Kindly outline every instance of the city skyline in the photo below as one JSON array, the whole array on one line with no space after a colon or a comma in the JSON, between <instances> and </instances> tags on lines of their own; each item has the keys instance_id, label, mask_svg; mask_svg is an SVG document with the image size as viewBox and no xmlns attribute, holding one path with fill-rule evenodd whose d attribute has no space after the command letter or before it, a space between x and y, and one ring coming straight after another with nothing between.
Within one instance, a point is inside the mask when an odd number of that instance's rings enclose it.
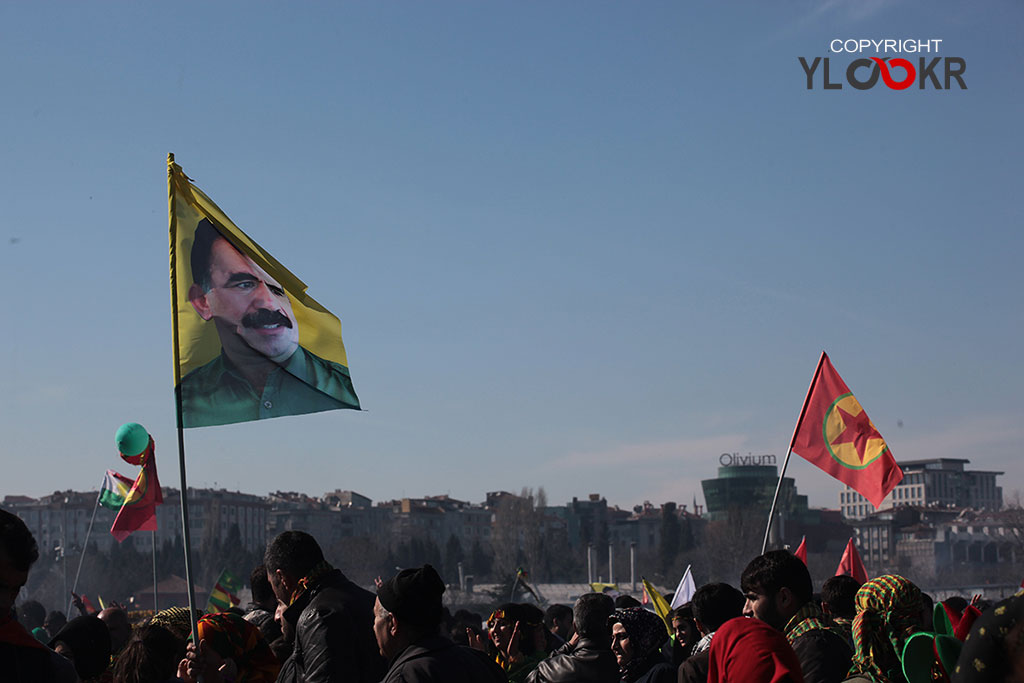
<instances>
[{"instance_id":1,"label":"city skyline","mask_svg":"<svg viewBox=\"0 0 1024 683\"><path fill-rule=\"evenodd\" d=\"M0 341L3 488L30 496L98 486L107 467L135 477L114 451L114 432L124 422L140 422L153 434L162 484L179 487L172 373L166 169L167 152L239 227L309 286L308 293L341 319L353 385L363 408L185 431L187 485L251 491L349 488L375 500L433 492L467 500L485 491L544 487L553 502L596 491L621 508L649 499L690 503L725 452L775 454L781 464L818 356L824 349L898 460L966 458L974 469L1001 471L1007 503L1024 490L1017 388L1024 379L1017 341L1024 334L1021 207L1017 198L1024 139L1017 47L1024 6L1005 0L970 7L948 0L701 4L656 0L625 4L601 0L585 3L320 3L257 7L239 2L117 6L5 3L0 18L14 30L0 44L0 69L6 88L0 268L13 320ZM814 506L836 507L842 485L795 456L787 472ZM921 73L912 87L897 91L880 80L864 91L849 80L872 75L871 57L904 57ZM928 53L863 50L853 39L927 41ZM809 85L804 66L829 58L831 89L821 61ZM962 65L962 87L942 69Z\"/></svg>"},{"instance_id":2,"label":"city skyline","mask_svg":"<svg viewBox=\"0 0 1024 683\"><path fill-rule=\"evenodd\" d=\"M420 501L439 504L450 503L487 507L507 495L518 497L528 496L534 505L544 504L549 510L574 505L578 501L607 502L608 509L638 513L672 504L688 514L718 518L737 500L746 505L767 507L781 470L773 454L722 453L719 457L718 477L702 481L702 494L688 500L648 500L623 504L611 502L600 491L574 495L563 503L549 499L543 487L522 489L518 491L490 490L483 492L483 498L458 498L446 493L423 493L416 495L375 499L353 490L337 488L320 494L298 490L276 490L263 493L215 486L211 487L188 486L203 495L214 493L238 494L281 503L300 503L306 500L332 508L393 506L404 501ZM877 508L851 486L844 484L836 506L796 505L841 513L845 520L859 520L876 511L884 511L903 506L972 509L976 511L1000 511L1005 505L1003 488L997 479L1006 473L971 468L967 459L932 459L900 462L905 475ZM0 492L0 502L10 499L12 503L22 504L22 497L41 502L69 493L87 496L95 491L68 489L36 497ZM795 482L783 488L783 499L792 496L807 500L806 492L801 493ZM164 485L163 490L177 497L180 488ZM704 494L707 489L711 491L712 505ZM769 467L775 472L769 477L764 473Z\"/></svg>"}]
</instances>

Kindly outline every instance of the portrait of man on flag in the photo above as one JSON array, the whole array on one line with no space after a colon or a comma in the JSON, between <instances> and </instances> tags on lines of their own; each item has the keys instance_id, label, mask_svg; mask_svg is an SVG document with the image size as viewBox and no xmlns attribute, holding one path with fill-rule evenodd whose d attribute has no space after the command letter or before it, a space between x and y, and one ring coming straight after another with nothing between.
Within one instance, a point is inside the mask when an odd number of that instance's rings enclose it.
<instances>
[{"instance_id":1,"label":"portrait of man on flag","mask_svg":"<svg viewBox=\"0 0 1024 683\"><path fill-rule=\"evenodd\" d=\"M182 423L185 428L225 424L345 408L360 409L351 381L341 335L340 321L305 293L305 286L236 227L173 165L171 172L171 249L177 324L178 386L181 396Z\"/></svg>"}]
</instances>

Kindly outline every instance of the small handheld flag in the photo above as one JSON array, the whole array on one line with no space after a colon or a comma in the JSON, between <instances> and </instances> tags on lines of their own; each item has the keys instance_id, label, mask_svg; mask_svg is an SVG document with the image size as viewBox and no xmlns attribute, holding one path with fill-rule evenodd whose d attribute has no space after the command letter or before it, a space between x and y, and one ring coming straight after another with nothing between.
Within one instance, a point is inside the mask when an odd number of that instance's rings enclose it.
<instances>
[{"instance_id":1,"label":"small handheld flag","mask_svg":"<svg viewBox=\"0 0 1024 683\"><path fill-rule=\"evenodd\" d=\"M91 601L84 593L81 597L84 605L88 614L96 614L98 611Z\"/></svg>"},{"instance_id":2,"label":"small handheld flag","mask_svg":"<svg viewBox=\"0 0 1024 683\"><path fill-rule=\"evenodd\" d=\"M223 570L220 575L210 595L206 612L218 612L225 611L239 604L241 599L237 595L242 586L242 580L226 570Z\"/></svg>"},{"instance_id":3,"label":"small handheld flag","mask_svg":"<svg viewBox=\"0 0 1024 683\"><path fill-rule=\"evenodd\" d=\"M677 587L670 605L671 609L675 609L690 601L696 591L695 583L691 571L691 566L688 565Z\"/></svg>"},{"instance_id":4,"label":"small handheld flag","mask_svg":"<svg viewBox=\"0 0 1024 683\"><path fill-rule=\"evenodd\" d=\"M646 578L641 577L643 588L645 592L650 598L654 610L663 621L666 627L667 633L672 633L671 622L669 618L669 614L672 608L668 602Z\"/></svg>"},{"instance_id":5,"label":"small handheld flag","mask_svg":"<svg viewBox=\"0 0 1024 683\"><path fill-rule=\"evenodd\" d=\"M801 541L794 554L798 558L806 565L807 563L807 558L806 537L804 536Z\"/></svg>"}]
</instances>

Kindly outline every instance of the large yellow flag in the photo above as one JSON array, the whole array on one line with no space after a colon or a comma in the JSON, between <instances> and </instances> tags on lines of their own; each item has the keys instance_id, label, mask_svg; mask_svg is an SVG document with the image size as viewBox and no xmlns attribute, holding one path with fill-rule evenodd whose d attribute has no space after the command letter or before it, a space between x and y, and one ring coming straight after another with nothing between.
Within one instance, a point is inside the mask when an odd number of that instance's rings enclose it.
<instances>
[{"instance_id":1,"label":"large yellow flag","mask_svg":"<svg viewBox=\"0 0 1024 683\"><path fill-rule=\"evenodd\" d=\"M245 234L184 173L171 154L168 159L171 291L172 295L175 387L179 397L179 422L183 428L225 424L344 408L359 409L359 401L352 387L339 319L306 294L306 285Z\"/></svg>"}]
</instances>

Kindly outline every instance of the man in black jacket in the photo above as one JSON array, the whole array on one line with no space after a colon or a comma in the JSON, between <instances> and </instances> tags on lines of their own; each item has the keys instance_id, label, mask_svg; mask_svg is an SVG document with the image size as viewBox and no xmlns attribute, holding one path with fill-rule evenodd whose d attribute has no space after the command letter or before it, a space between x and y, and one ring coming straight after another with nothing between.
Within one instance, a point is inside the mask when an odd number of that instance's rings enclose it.
<instances>
[{"instance_id":1,"label":"man in black jacket","mask_svg":"<svg viewBox=\"0 0 1024 683\"><path fill-rule=\"evenodd\" d=\"M282 633L279 625L275 620L275 614L278 602L267 577L266 567L262 563L252 570L250 577L250 586L252 594L252 601L247 607L244 619L258 628L265 641L269 644L281 637Z\"/></svg>"},{"instance_id":2,"label":"man in black jacket","mask_svg":"<svg viewBox=\"0 0 1024 683\"><path fill-rule=\"evenodd\" d=\"M576 642L559 649L556 654L541 662L526 678L526 683L618 683L620 679L619 667L614 654L610 648L611 640L608 618L614 611L614 601L605 594L590 593L579 597L574 606L574 624L576 631Z\"/></svg>"},{"instance_id":3,"label":"man in black jacket","mask_svg":"<svg viewBox=\"0 0 1024 683\"><path fill-rule=\"evenodd\" d=\"M442 595L446 589L443 581L430 564L417 569L405 569L379 586L374 610L375 616L373 629L380 652L389 662L389 669L383 683L505 683L506 679L503 670L482 652L458 645L440 634L442 615Z\"/></svg>"},{"instance_id":4,"label":"man in black jacket","mask_svg":"<svg viewBox=\"0 0 1024 683\"><path fill-rule=\"evenodd\" d=\"M776 550L757 557L748 564L741 577L741 588L746 599L744 615L756 618L783 632L799 659L805 683L838 683L845 679L851 663L852 650L845 638L831 621L812 600L813 592L811 577L804 562L785 550Z\"/></svg>"},{"instance_id":5,"label":"man in black jacket","mask_svg":"<svg viewBox=\"0 0 1024 683\"><path fill-rule=\"evenodd\" d=\"M384 663L378 653L373 633L373 594L357 586L325 561L321 549L313 537L301 531L288 531L279 535L269 544L264 557L268 578L278 600L287 605L282 617L294 628L295 636L292 654L283 665L277 680L281 683L376 683L384 673Z\"/></svg>"}]
</instances>

